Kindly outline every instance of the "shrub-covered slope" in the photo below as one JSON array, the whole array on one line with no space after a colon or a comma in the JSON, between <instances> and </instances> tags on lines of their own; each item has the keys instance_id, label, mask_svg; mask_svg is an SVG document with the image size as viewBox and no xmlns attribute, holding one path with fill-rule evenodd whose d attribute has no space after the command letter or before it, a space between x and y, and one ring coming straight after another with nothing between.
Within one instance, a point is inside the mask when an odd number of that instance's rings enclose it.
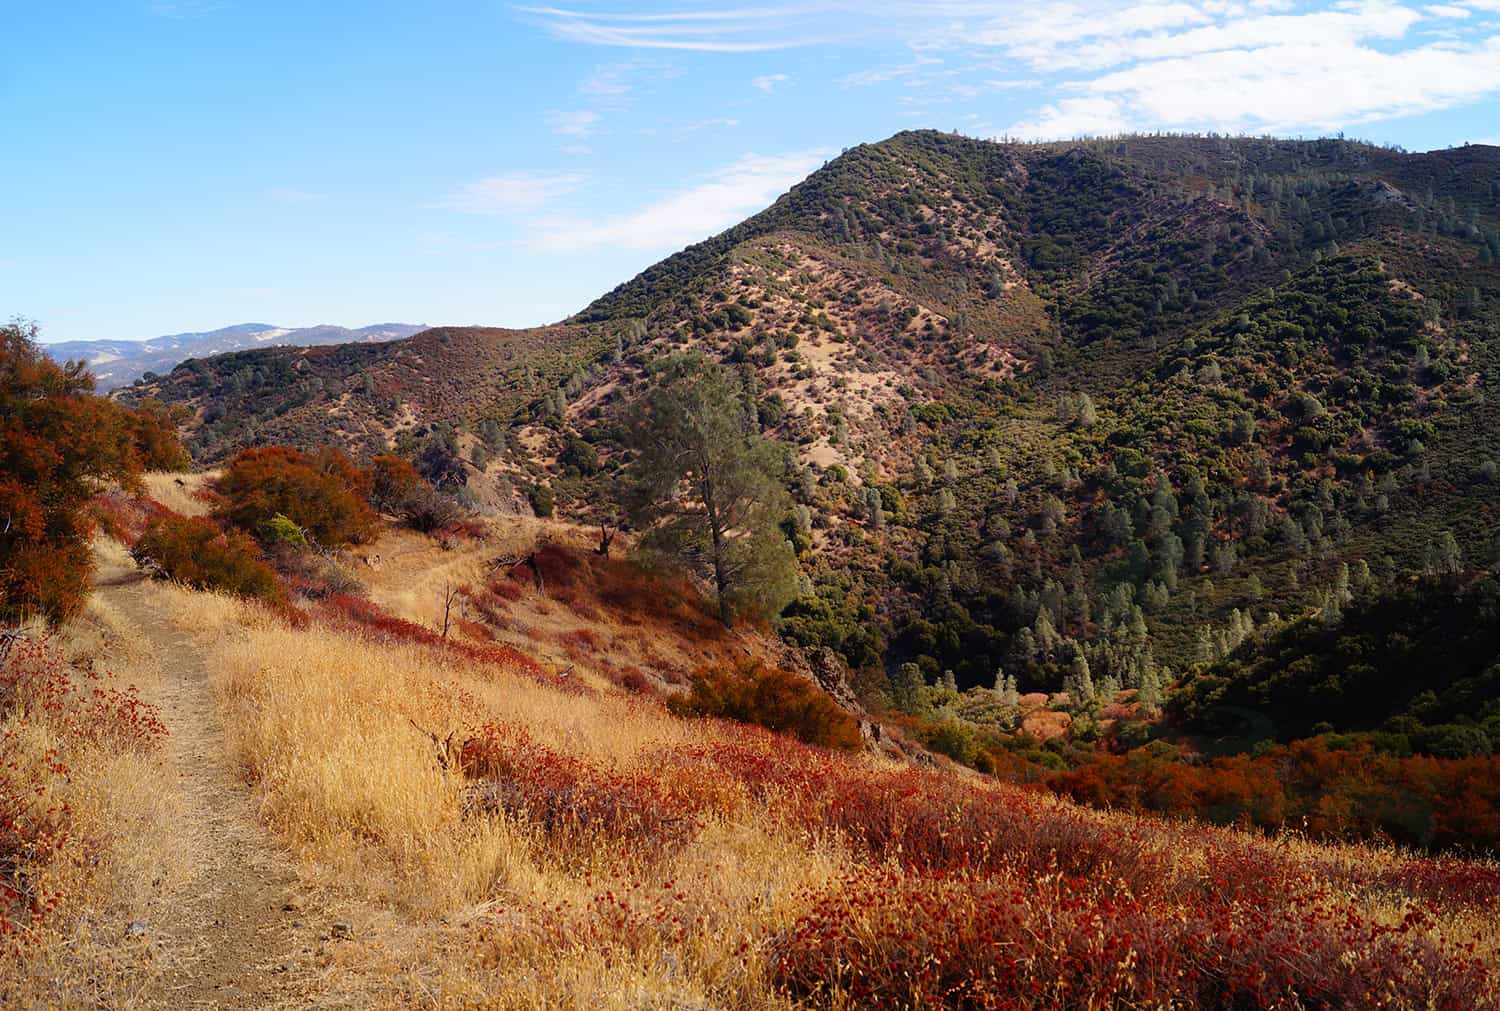
<instances>
[{"instance_id":1,"label":"shrub-covered slope","mask_svg":"<svg viewBox=\"0 0 1500 1011\"><path fill-rule=\"evenodd\" d=\"M1424 568L1481 568L1493 562L1500 367L1500 150L1480 146L1416 155L1351 142L1155 137L1049 145L1006 145L922 131L846 151L757 217L648 269L560 326L536 331L438 330L390 345L234 356L187 364L147 391L197 407L196 451L211 460L246 442L343 440L366 453L438 436L573 516L596 513L625 454L615 429L618 408L654 361L680 347L707 351L745 372L761 426L795 451L797 509L785 523L808 580L782 625L796 641L830 646L874 673L913 661L931 684L951 669L958 688L992 685L1000 667L1024 690L1054 690L1082 670L1099 686L1157 689L1197 662L1217 659L1258 627L1325 608L1346 565L1377 594Z\"/></svg>"}]
</instances>

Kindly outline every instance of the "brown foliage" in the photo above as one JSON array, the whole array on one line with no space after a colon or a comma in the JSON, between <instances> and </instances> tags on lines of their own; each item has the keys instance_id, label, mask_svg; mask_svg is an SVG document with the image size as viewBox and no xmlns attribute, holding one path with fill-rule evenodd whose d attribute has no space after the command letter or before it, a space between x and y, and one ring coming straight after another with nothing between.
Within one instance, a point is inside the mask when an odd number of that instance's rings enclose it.
<instances>
[{"instance_id":1,"label":"brown foliage","mask_svg":"<svg viewBox=\"0 0 1500 1011\"><path fill-rule=\"evenodd\" d=\"M226 591L241 596L277 603L284 601L284 592L273 569L262 559L254 541L237 530L223 531L211 521L203 518L165 517L152 522L131 550L137 563L154 565L164 575L194 588Z\"/></svg>"},{"instance_id":2,"label":"brown foliage","mask_svg":"<svg viewBox=\"0 0 1500 1011\"><path fill-rule=\"evenodd\" d=\"M765 668L758 663L742 663L735 672L706 671L694 677L690 694L686 699L672 702L673 709L682 714L715 716L758 725L793 736L806 743L848 750L857 749L862 742L856 720L840 708L826 692L806 679L785 670Z\"/></svg>"},{"instance_id":3,"label":"brown foliage","mask_svg":"<svg viewBox=\"0 0 1500 1011\"><path fill-rule=\"evenodd\" d=\"M137 406L131 418L134 443L141 466L148 471L180 471L188 469L193 461L179 438L177 424L164 405L154 400L147 400Z\"/></svg>"},{"instance_id":4,"label":"brown foliage","mask_svg":"<svg viewBox=\"0 0 1500 1011\"><path fill-rule=\"evenodd\" d=\"M1094 806L1152 812L1228 824L1237 823L1273 831L1291 825L1316 838L1391 838L1405 844L1442 849L1454 847L1500 848L1500 756L1446 759L1417 756L1402 758L1374 752L1367 745L1336 749L1316 737L1276 748L1262 755L1220 758L1201 765L1187 765L1167 749L1139 748L1123 756L1098 753L1077 768L1047 777L1047 785L1055 792Z\"/></svg>"},{"instance_id":5,"label":"brown foliage","mask_svg":"<svg viewBox=\"0 0 1500 1011\"><path fill-rule=\"evenodd\" d=\"M372 480L371 503L382 512L398 517L405 525L420 532L429 533L442 530L446 533L458 522L458 508L452 500L438 493L408 460L392 455L379 455L373 459L371 468ZM458 534L468 533L466 528L453 533Z\"/></svg>"},{"instance_id":6,"label":"brown foliage","mask_svg":"<svg viewBox=\"0 0 1500 1011\"><path fill-rule=\"evenodd\" d=\"M117 482L129 488L137 487L144 468L179 463L186 457L166 416L138 413L92 394L93 380L80 364L57 365L40 353L34 325L17 322L0 327L0 620L16 620L37 614L57 623L77 610L90 583L92 568L86 542L93 529L93 518L86 506L101 482Z\"/></svg>"},{"instance_id":7,"label":"brown foliage","mask_svg":"<svg viewBox=\"0 0 1500 1011\"><path fill-rule=\"evenodd\" d=\"M242 451L228 466L215 487L225 500L214 508L215 516L240 529L256 535L278 512L295 522L309 539L328 547L368 541L375 532L377 519L367 502L374 482L370 474L357 468L341 451L327 447L310 456L283 445Z\"/></svg>"},{"instance_id":8,"label":"brown foliage","mask_svg":"<svg viewBox=\"0 0 1500 1011\"><path fill-rule=\"evenodd\" d=\"M402 505L410 495L427 484L409 461L399 456L384 454L373 457L371 466L372 480L371 502L378 509L394 515L399 515Z\"/></svg>"}]
</instances>

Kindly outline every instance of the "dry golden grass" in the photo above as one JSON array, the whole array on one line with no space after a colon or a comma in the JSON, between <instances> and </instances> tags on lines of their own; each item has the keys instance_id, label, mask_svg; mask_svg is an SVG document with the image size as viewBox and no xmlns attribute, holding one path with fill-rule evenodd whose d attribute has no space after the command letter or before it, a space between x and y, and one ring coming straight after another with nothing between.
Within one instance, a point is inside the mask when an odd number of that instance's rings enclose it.
<instances>
[{"instance_id":1,"label":"dry golden grass","mask_svg":"<svg viewBox=\"0 0 1500 1011\"><path fill-rule=\"evenodd\" d=\"M372 924L363 964L342 969L342 986L360 978L363 999L428 1005L469 1004L506 1008L719 1006L752 1008L797 1006L774 986L765 943L805 914L808 894L837 880L858 858L837 835L813 837L783 818L775 802L738 798L709 815L682 844L654 852L615 838L573 840L504 813L466 816L464 776L439 766L438 753L423 731L464 736L487 723L523 726L549 749L624 776L645 772L673 748L721 743L718 725L677 721L660 708L617 692L565 692L532 676L452 658L422 646L378 643L326 628L291 629L256 606L164 587L161 604L210 651L237 756L255 782L267 821L301 859L308 878L330 892L358 896L391 912ZM1290 837L1280 842L1289 862L1324 868L1330 880L1384 866L1399 870L1403 856L1374 847L1313 845ZM1212 852L1185 829L1151 833L1141 852L1176 879L1213 878ZM1495 911L1457 908L1444 915L1438 928L1455 936L1487 937L1479 957L1495 961ZM1401 897L1373 894L1356 900L1369 922L1397 925L1408 908ZM1099 812L1078 813L1100 833L1139 833L1139 822ZM690 926L681 933L640 928L639 918L660 907ZM403 581L390 572L376 599L397 601ZM1012 802L1008 788L993 788L997 805ZM413 544L406 559L422 561L425 550ZM875 760L866 758L872 776L887 775ZM618 910L600 896L625 896Z\"/></svg>"},{"instance_id":2,"label":"dry golden grass","mask_svg":"<svg viewBox=\"0 0 1500 1011\"><path fill-rule=\"evenodd\" d=\"M727 635L711 619L693 628L657 619L644 624L598 600L590 586L560 595L556 586L540 594L532 588L530 569L516 569L518 597L505 603L504 625L488 629L495 640L518 648L554 672L573 667L576 675L601 686L613 671L637 667L667 685L684 683L689 675L709 665L731 665L748 654L775 666L780 653L776 640L762 630L743 627ZM522 557L544 542L563 547L586 564L593 564L598 530L529 516L487 520L485 537L439 539L400 529L385 532L376 544L350 552L351 572L367 589L370 599L386 612L428 627L440 627L446 589L467 586L479 593L498 574L488 567L492 559ZM460 598L456 614L478 622L482 617L472 601ZM615 541L615 557L628 555L629 544L623 536Z\"/></svg>"},{"instance_id":3,"label":"dry golden grass","mask_svg":"<svg viewBox=\"0 0 1500 1011\"><path fill-rule=\"evenodd\" d=\"M460 776L444 774L432 743L417 727L441 734L491 721L523 724L549 746L617 770L645 769L663 748L703 741L704 730L621 694L567 694L523 676L440 658L418 646L378 645L318 628L291 630L259 609L217 596L161 586L161 605L181 626L196 628L217 672L235 751L256 784L267 821L302 859L309 881L391 905L404 918L447 936L444 960L429 951L421 982L434 999L479 1000L498 1007L642 1007L669 1001L775 1007L779 999L765 990L766 972L745 958L740 943L791 921L793 893L831 879L849 858L836 844L808 842L763 816L712 818L672 860L626 848L559 852L533 826L504 817L463 818ZM638 883L646 895L667 885L691 896L691 917L708 928L681 942L580 949L558 942L556 908L589 911L603 881Z\"/></svg>"},{"instance_id":4,"label":"dry golden grass","mask_svg":"<svg viewBox=\"0 0 1500 1011\"><path fill-rule=\"evenodd\" d=\"M163 752L123 746L113 739L90 740L68 724L69 713L22 705L8 711L0 721L1 750L7 763L15 763L17 779L46 790L36 803L65 806L67 839L62 850L35 869L36 889L57 896L57 913L22 932L22 947L0 955L0 1003L10 1007L139 1007L159 970L143 944L126 936L127 924L163 915L163 899L191 873L190 844L177 829L178 805ZM149 649L114 607L95 597L80 616L46 640L48 650L73 672L75 700L94 688L136 687L149 694L158 676ZM46 770L52 760L66 767L65 774ZM100 674L97 682L88 681L88 670Z\"/></svg>"},{"instance_id":5,"label":"dry golden grass","mask_svg":"<svg viewBox=\"0 0 1500 1011\"><path fill-rule=\"evenodd\" d=\"M688 1007L787 1008L803 1006L778 987L773 938L789 937L819 891L836 890L852 868L888 873L920 890L930 880L897 849L880 855L812 818L774 787L758 795L718 763L748 740L723 723L678 720L658 705L603 685L582 688L517 664L512 668L433 646L367 637L355 627L313 621L301 627L258 605L164 583L132 590L207 670L223 717L222 745L249 780L269 834L296 857L306 918L337 916L353 924L349 939L315 939L296 972L295 994L306 1003L347 1006L643 1009ZM798 752L787 756L814 783L826 774L881 800L919 786L939 799L926 817L962 802L1030 810L1010 837L1018 852L994 873L1047 878L1046 853L1027 852L1026 819L1050 820L1084 840L1131 839L1120 850L1136 862L1100 874L1136 875L1166 893L1182 882L1214 880L1218 854L1253 853L1310 869L1336 893L1375 872L1402 875L1406 857L1381 847L1316 845L1291 837L1272 843L1222 830L1167 825L1074 807L969 777L952 793L891 762ZM153 901L147 882L181 880L193 840L172 822L173 796L149 756L84 755L77 789L80 823L99 838L105 860L59 880L95 923ZM522 804L484 804L480 787L504 789L507 776L470 777L428 735L480 740L486 727L502 727L500 756L583 769L610 784L685 773L709 798L679 833L667 824L650 832L548 824ZM416 534L390 534L370 550L380 560L367 570L372 598L390 610L429 625L428 596L508 550L504 537L528 544L536 531L519 524L483 542L460 541L448 552ZM23 1003L139 1003L151 979L117 944L67 948L59 937L34 975L12 977ZM154 659L106 598L64 640L69 656L108 656L117 668L149 680ZM1496 910L1458 904L1441 912L1431 931L1480 939L1479 959L1500 962ZM1410 907L1401 893L1354 889L1344 899L1369 923L1398 926ZM539 599L522 604L537 623L552 615L548 636L578 625L567 607ZM102 544L104 579L129 563L117 546ZM601 651L633 630L648 646L663 628L610 629ZM588 799L565 794L565 810L588 810ZM821 1006L859 1006L835 993ZM584 545L587 532L550 530ZM913 844L945 846L941 839L912 835ZM703 767L680 763L704 748Z\"/></svg>"},{"instance_id":6,"label":"dry golden grass","mask_svg":"<svg viewBox=\"0 0 1500 1011\"><path fill-rule=\"evenodd\" d=\"M217 471L193 473L152 472L145 475L146 492L150 498L183 516L195 516L206 515L209 510L209 504L193 496L219 475Z\"/></svg>"}]
</instances>

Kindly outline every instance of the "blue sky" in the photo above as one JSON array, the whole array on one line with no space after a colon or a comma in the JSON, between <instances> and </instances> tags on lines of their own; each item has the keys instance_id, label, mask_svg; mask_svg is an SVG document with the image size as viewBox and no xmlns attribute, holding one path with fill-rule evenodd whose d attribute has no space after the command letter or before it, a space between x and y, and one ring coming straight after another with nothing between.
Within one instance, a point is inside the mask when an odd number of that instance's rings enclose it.
<instances>
[{"instance_id":1,"label":"blue sky","mask_svg":"<svg viewBox=\"0 0 1500 1011\"><path fill-rule=\"evenodd\" d=\"M279 324L406 322L530 325L559 319L666 254L748 216L842 148L911 128L957 129L972 136L1064 137L1131 130L1204 129L1308 136L1338 131L1415 150L1500 139L1500 0L1439 3L1189 0L1143 3L869 0L588 3L560 7L452 0L374 2L249 0L6 0L0 7L0 129L7 146L0 181L0 315L37 318L48 340L143 337L251 321Z\"/></svg>"}]
</instances>

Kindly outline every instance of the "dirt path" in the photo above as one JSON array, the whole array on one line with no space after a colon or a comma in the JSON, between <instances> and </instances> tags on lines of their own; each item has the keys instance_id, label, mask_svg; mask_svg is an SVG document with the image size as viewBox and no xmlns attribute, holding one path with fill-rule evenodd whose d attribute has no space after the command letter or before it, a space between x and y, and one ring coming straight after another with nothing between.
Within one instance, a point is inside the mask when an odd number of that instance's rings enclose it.
<instances>
[{"instance_id":1,"label":"dirt path","mask_svg":"<svg viewBox=\"0 0 1500 1011\"><path fill-rule=\"evenodd\" d=\"M288 856L276 847L258 820L252 793L229 755L224 726L203 658L191 635L169 623L148 599L149 588L139 581L102 582L97 592L121 610L149 641L161 672L154 696L169 730L167 745L181 805L181 831L188 841L195 865L192 878L154 923L143 924L160 968L159 984L150 996L151 1004L170 1008L221 1007L259 1008L295 1002L295 953L304 952L307 927L296 892L297 876Z\"/></svg>"}]
</instances>

